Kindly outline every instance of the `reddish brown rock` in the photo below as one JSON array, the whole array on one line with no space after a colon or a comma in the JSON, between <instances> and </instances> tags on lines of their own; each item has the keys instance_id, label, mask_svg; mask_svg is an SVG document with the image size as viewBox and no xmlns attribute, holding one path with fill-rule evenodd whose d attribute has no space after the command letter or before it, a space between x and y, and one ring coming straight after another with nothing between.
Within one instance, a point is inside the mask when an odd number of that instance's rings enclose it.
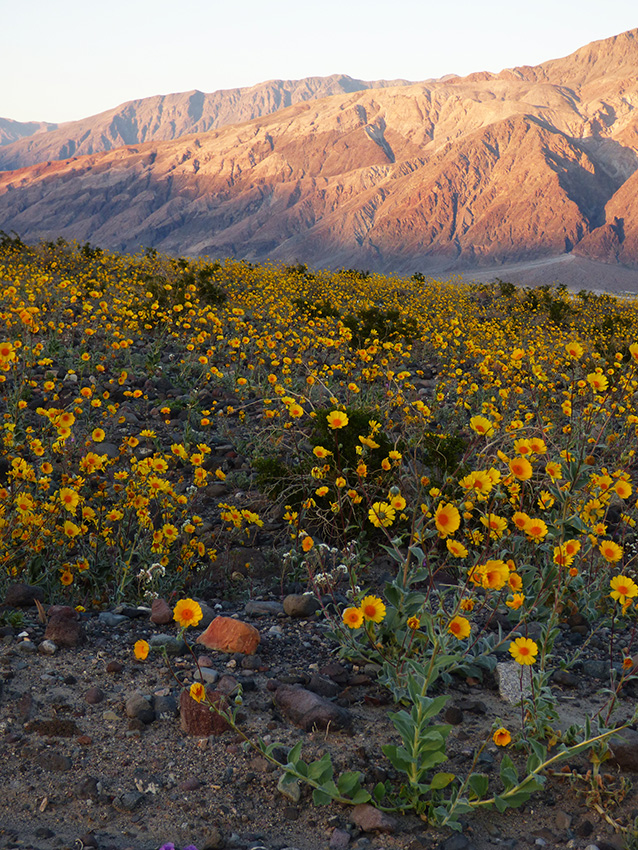
<instances>
[{"instance_id":1,"label":"reddish brown rock","mask_svg":"<svg viewBox=\"0 0 638 850\"><path fill-rule=\"evenodd\" d=\"M198 702L191 697L187 690L182 690L180 697L180 725L185 734L198 737L207 737L211 735L220 735L231 728L227 721L211 708L208 703L212 703L224 709L227 705L224 695L216 691L206 690L207 701Z\"/></svg>"},{"instance_id":2,"label":"reddish brown rock","mask_svg":"<svg viewBox=\"0 0 638 850\"><path fill-rule=\"evenodd\" d=\"M165 625L171 623L173 620L173 612L164 599L161 598L153 600L151 610L150 621L157 625Z\"/></svg>"},{"instance_id":3,"label":"reddish brown rock","mask_svg":"<svg viewBox=\"0 0 638 850\"><path fill-rule=\"evenodd\" d=\"M41 587L28 585L24 583L14 583L7 588L4 602L7 606L16 608L19 607L27 607L35 605L36 598L39 602L44 602L44 593Z\"/></svg>"},{"instance_id":4,"label":"reddish brown rock","mask_svg":"<svg viewBox=\"0 0 638 850\"><path fill-rule=\"evenodd\" d=\"M315 693L298 686L281 685L276 691L274 696L275 704L286 717L295 725L309 732L314 728L337 730L350 727L352 722L352 716L349 711L335 704Z\"/></svg>"},{"instance_id":5,"label":"reddish brown rock","mask_svg":"<svg viewBox=\"0 0 638 850\"><path fill-rule=\"evenodd\" d=\"M228 653L240 652L246 655L253 655L256 651L260 641L260 635L256 628L239 620L233 618L218 616L213 621L196 641L212 650L216 650Z\"/></svg>"},{"instance_id":6,"label":"reddish brown rock","mask_svg":"<svg viewBox=\"0 0 638 850\"><path fill-rule=\"evenodd\" d=\"M352 819L355 824L365 832L384 832L389 833L395 831L397 826L396 820L385 813L368 804L361 804L354 807L352 811Z\"/></svg>"},{"instance_id":7,"label":"reddish brown rock","mask_svg":"<svg viewBox=\"0 0 638 850\"><path fill-rule=\"evenodd\" d=\"M77 613L74 609L67 606L53 606L48 613L49 617L45 633L45 639L53 641L59 647L71 648L75 647L84 641L84 629L79 621L79 617Z\"/></svg>"}]
</instances>

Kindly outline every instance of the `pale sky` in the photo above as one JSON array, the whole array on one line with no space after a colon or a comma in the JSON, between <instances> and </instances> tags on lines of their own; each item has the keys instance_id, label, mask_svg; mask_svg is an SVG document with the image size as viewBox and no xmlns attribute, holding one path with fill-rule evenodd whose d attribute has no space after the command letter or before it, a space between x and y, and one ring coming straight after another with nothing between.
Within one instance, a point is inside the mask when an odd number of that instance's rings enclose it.
<instances>
[{"instance_id":1,"label":"pale sky","mask_svg":"<svg viewBox=\"0 0 638 850\"><path fill-rule=\"evenodd\" d=\"M107 0L99 4L82 0L0 0L0 117L23 121L60 122L84 118L136 98L198 89L205 92L254 84L271 79L292 79L341 73L365 80L402 78L417 81L452 73L463 75L479 70L498 71L515 65L534 64L566 55L589 42L609 37L638 26L637 0L530 0L328 0L234 0Z\"/></svg>"}]
</instances>

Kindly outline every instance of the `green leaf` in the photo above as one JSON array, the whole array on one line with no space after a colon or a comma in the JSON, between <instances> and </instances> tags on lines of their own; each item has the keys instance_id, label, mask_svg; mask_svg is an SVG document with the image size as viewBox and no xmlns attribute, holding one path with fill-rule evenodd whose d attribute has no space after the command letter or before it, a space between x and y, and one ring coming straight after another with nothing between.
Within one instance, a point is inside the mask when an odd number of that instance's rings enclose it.
<instances>
[{"instance_id":1,"label":"green leaf","mask_svg":"<svg viewBox=\"0 0 638 850\"><path fill-rule=\"evenodd\" d=\"M512 808L516 808L524 804L529 800L534 789L529 791L520 791L515 794L507 796L504 800L507 806Z\"/></svg>"},{"instance_id":2,"label":"green leaf","mask_svg":"<svg viewBox=\"0 0 638 850\"><path fill-rule=\"evenodd\" d=\"M390 761L395 768L403 772L408 773L412 768L415 763L414 759L410 757L406 750L402 747L398 747L394 745L383 745L381 749L384 754Z\"/></svg>"},{"instance_id":3,"label":"green leaf","mask_svg":"<svg viewBox=\"0 0 638 850\"><path fill-rule=\"evenodd\" d=\"M502 758L500 770L500 777L506 791L509 790L518 784L518 775L511 759L506 753Z\"/></svg>"},{"instance_id":4,"label":"green leaf","mask_svg":"<svg viewBox=\"0 0 638 850\"><path fill-rule=\"evenodd\" d=\"M439 772L433 776L431 781L430 786L432 790L438 790L442 789L446 787L456 778L455 774L443 772Z\"/></svg>"},{"instance_id":5,"label":"green leaf","mask_svg":"<svg viewBox=\"0 0 638 850\"><path fill-rule=\"evenodd\" d=\"M469 780L469 786L479 800L486 796L489 786L489 776L482 774L475 773L470 775Z\"/></svg>"},{"instance_id":6,"label":"green leaf","mask_svg":"<svg viewBox=\"0 0 638 850\"><path fill-rule=\"evenodd\" d=\"M359 788L353 796L352 794L352 803L357 805L371 801L371 796L364 788Z\"/></svg>"},{"instance_id":7,"label":"green leaf","mask_svg":"<svg viewBox=\"0 0 638 850\"><path fill-rule=\"evenodd\" d=\"M308 765L308 771L307 775L309 779L311 779L320 784L332 779L333 773L333 768L330 755L327 751L320 759L313 762Z\"/></svg>"},{"instance_id":8,"label":"green leaf","mask_svg":"<svg viewBox=\"0 0 638 850\"><path fill-rule=\"evenodd\" d=\"M313 801L314 805L320 806L329 804L332 800L331 796L321 789L315 789L313 792Z\"/></svg>"},{"instance_id":9,"label":"green leaf","mask_svg":"<svg viewBox=\"0 0 638 850\"><path fill-rule=\"evenodd\" d=\"M508 805L506 801L499 796L495 796L494 800L494 804L496 808L499 813L503 813L507 809Z\"/></svg>"},{"instance_id":10,"label":"green leaf","mask_svg":"<svg viewBox=\"0 0 638 850\"><path fill-rule=\"evenodd\" d=\"M374 788L372 794L373 797L376 802L380 802L385 797L386 793L386 788L385 783L379 782Z\"/></svg>"},{"instance_id":11,"label":"green leaf","mask_svg":"<svg viewBox=\"0 0 638 850\"><path fill-rule=\"evenodd\" d=\"M337 780L337 786L341 795L345 796L349 796L359 787L362 774L360 772L348 771L340 775Z\"/></svg>"},{"instance_id":12,"label":"green leaf","mask_svg":"<svg viewBox=\"0 0 638 850\"><path fill-rule=\"evenodd\" d=\"M294 765L299 758L301 753L302 741L298 741L289 752L287 758L289 763Z\"/></svg>"}]
</instances>

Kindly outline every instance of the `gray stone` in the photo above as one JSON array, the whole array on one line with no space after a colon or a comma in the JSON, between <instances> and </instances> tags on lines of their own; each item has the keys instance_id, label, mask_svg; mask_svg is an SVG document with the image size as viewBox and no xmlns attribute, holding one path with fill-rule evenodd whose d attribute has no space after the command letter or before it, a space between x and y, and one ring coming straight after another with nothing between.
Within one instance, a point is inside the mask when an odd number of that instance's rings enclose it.
<instances>
[{"instance_id":1,"label":"gray stone","mask_svg":"<svg viewBox=\"0 0 638 850\"><path fill-rule=\"evenodd\" d=\"M123 794L120 798L116 798L113 803L114 807L122 811L131 812L139 806L145 800L145 795L138 791L130 791Z\"/></svg>"},{"instance_id":2,"label":"gray stone","mask_svg":"<svg viewBox=\"0 0 638 850\"><path fill-rule=\"evenodd\" d=\"M153 707L149 701L141 693L137 692L126 699L125 708L126 715L130 718L139 720L145 724L149 724L155 720L155 712Z\"/></svg>"},{"instance_id":3,"label":"gray stone","mask_svg":"<svg viewBox=\"0 0 638 850\"><path fill-rule=\"evenodd\" d=\"M182 640L170 635L160 634L150 636L149 644L152 648L165 649L168 655L173 656L178 656L187 652L187 644Z\"/></svg>"},{"instance_id":4,"label":"gray stone","mask_svg":"<svg viewBox=\"0 0 638 850\"><path fill-rule=\"evenodd\" d=\"M157 720L172 720L180 713L176 699L171 694L157 694L153 696L153 706Z\"/></svg>"},{"instance_id":5,"label":"gray stone","mask_svg":"<svg viewBox=\"0 0 638 850\"><path fill-rule=\"evenodd\" d=\"M58 648L54 641L48 640L43 640L38 646L38 652L41 654L50 656L55 654Z\"/></svg>"},{"instance_id":6,"label":"gray stone","mask_svg":"<svg viewBox=\"0 0 638 850\"><path fill-rule=\"evenodd\" d=\"M587 677L595 678L603 680L609 678L609 663L604 661L594 660L583 660L583 674Z\"/></svg>"},{"instance_id":7,"label":"gray stone","mask_svg":"<svg viewBox=\"0 0 638 850\"><path fill-rule=\"evenodd\" d=\"M313 594L290 594L284 598L283 605L284 612L289 616L295 618L311 617L320 607L320 603Z\"/></svg>"},{"instance_id":8,"label":"gray stone","mask_svg":"<svg viewBox=\"0 0 638 850\"><path fill-rule=\"evenodd\" d=\"M65 772L72 769L72 763L70 758L54 751L46 751L38 755L37 760L38 764L45 770L53 772Z\"/></svg>"},{"instance_id":9,"label":"gray stone","mask_svg":"<svg viewBox=\"0 0 638 850\"><path fill-rule=\"evenodd\" d=\"M116 614L108 611L106 612L100 612L98 616L99 621L110 627L115 627L125 622L130 621L128 617L122 614Z\"/></svg>"},{"instance_id":10,"label":"gray stone","mask_svg":"<svg viewBox=\"0 0 638 850\"><path fill-rule=\"evenodd\" d=\"M498 662L496 666L495 675L499 689L499 694L504 701L512 705L520 703L522 696L529 696L531 693L531 670L529 666L519 664L513 661L511 662Z\"/></svg>"},{"instance_id":11,"label":"gray stone","mask_svg":"<svg viewBox=\"0 0 638 850\"><path fill-rule=\"evenodd\" d=\"M630 729L625 729L619 736L611 738L610 747L613 754L609 762L617 765L622 769L634 772L638 772L638 732Z\"/></svg>"},{"instance_id":12,"label":"gray stone","mask_svg":"<svg viewBox=\"0 0 638 850\"><path fill-rule=\"evenodd\" d=\"M37 653L37 646L33 641L29 640L24 640L18 643L16 648L19 653L28 654Z\"/></svg>"},{"instance_id":13,"label":"gray stone","mask_svg":"<svg viewBox=\"0 0 638 850\"><path fill-rule=\"evenodd\" d=\"M268 601L252 600L245 604L244 613L248 616L256 617L261 616L277 616L280 614L284 613L284 608L281 603L274 601Z\"/></svg>"},{"instance_id":14,"label":"gray stone","mask_svg":"<svg viewBox=\"0 0 638 850\"><path fill-rule=\"evenodd\" d=\"M208 684L215 684L218 680L220 676L219 672L214 669L206 667L201 667L200 670L195 671L194 678L196 680L202 681Z\"/></svg>"}]
</instances>

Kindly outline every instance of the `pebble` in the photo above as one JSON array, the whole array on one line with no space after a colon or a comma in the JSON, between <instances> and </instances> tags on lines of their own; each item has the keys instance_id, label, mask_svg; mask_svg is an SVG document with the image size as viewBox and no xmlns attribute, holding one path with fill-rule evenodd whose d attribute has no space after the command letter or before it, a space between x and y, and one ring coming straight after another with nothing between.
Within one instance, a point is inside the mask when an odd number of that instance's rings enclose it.
<instances>
[{"instance_id":1,"label":"pebble","mask_svg":"<svg viewBox=\"0 0 638 850\"><path fill-rule=\"evenodd\" d=\"M330 836L329 845L329 850L345 850L351 839L350 833L343 829L335 828Z\"/></svg>"},{"instance_id":2,"label":"pebble","mask_svg":"<svg viewBox=\"0 0 638 850\"><path fill-rule=\"evenodd\" d=\"M499 689L499 694L504 701L512 705L520 703L522 695L525 696L531 694L531 671L514 662L498 662L496 666L495 675Z\"/></svg>"},{"instance_id":3,"label":"pebble","mask_svg":"<svg viewBox=\"0 0 638 850\"><path fill-rule=\"evenodd\" d=\"M103 691L99 688L94 686L85 693L84 698L86 702L93 705L98 704L105 699L105 695Z\"/></svg>"},{"instance_id":4,"label":"pebble","mask_svg":"<svg viewBox=\"0 0 638 850\"><path fill-rule=\"evenodd\" d=\"M397 827L397 823L395 819L371 805L364 803L354 807L352 811L352 819L355 824L365 832L380 832L391 833L395 831Z\"/></svg>"},{"instance_id":5,"label":"pebble","mask_svg":"<svg viewBox=\"0 0 638 850\"><path fill-rule=\"evenodd\" d=\"M58 649L56 643L51 640L43 640L38 646L38 652L41 654L50 656L55 654Z\"/></svg>"},{"instance_id":6,"label":"pebble","mask_svg":"<svg viewBox=\"0 0 638 850\"><path fill-rule=\"evenodd\" d=\"M215 684L219 680L220 676L219 672L214 669L206 667L200 667L200 670L195 671L194 676L194 680L202 681L208 684Z\"/></svg>"}]
</instances>

